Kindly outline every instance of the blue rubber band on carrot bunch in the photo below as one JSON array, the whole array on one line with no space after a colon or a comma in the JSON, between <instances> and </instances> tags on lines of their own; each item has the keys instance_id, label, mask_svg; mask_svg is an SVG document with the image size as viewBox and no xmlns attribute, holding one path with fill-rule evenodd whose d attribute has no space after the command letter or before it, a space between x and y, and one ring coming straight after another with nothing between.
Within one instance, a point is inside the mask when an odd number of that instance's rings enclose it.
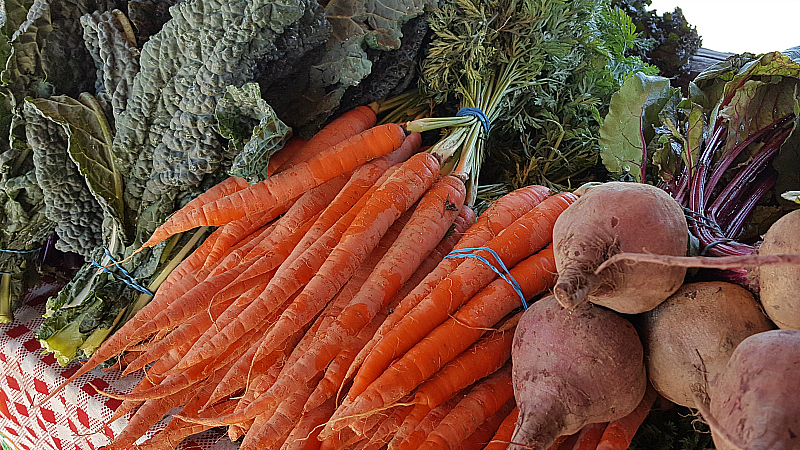
<instances>
[{"instance_id":1,"label":"blue rubber band on carrot bunch","mask_svg":"<svg viewBox=\"0 0 800 450\"><path fill-rule=\"evenodd\" d=\"M121 266L117 266L122 274L122 277L118 277L106 267L101 265L95 261L92 261L93 264L104 272L109 274L116 279L123 282L130 287L142 293L154 296L154 293L145 287L139 284L131 274ZM103 250L112 263L116 264L117 262L113 257L105 246L103 246Z\"/></svg>"},{"instance_id":2,"label":"blue rubber band on carrot bunch","mask_svg":"<svg viewBox=\"0 0 800 450\"><path fill-rule=\"evenodd\" d=\"M491 125L489 120L485 113L481 109L474 107L463 107L456 113L456 117L459 117L469 115L473 115L480 121L483 126L485 133L489 134L490 127Z\"/></svg>"},{"instance_id":3,"label":"blue rubber band on carrot bunch","mask_svg":"<svg viewBox=\"0 0 800 450\"><path fill-rule=\"evenodd\" d=\"M524 310L527 310L528 305L520 286L511 274L500 257L493 249L486 247L479 247L475 248L471 248L457 249L452 251L444 257L444 259L463 258L473 258L482 262L488 266L514 289L519 296ZM484 257L473 252L483 250L489 252L497 262L497 266Z\"/></svg>"}]
</instances>

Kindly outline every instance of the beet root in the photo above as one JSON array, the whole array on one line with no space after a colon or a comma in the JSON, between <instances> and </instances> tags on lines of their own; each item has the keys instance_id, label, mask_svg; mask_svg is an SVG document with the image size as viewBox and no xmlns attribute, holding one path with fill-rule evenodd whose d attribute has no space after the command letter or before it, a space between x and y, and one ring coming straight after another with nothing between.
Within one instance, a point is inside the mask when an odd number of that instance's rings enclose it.
<instances>
[{"instance_id":1,"label":"beet root","mask_svg":"<svg viewBox=\"0 0 800 450\"><path fill-rule=\"evenodd\" d=\"M535 302L522 316L516 330L512 347L513 383L515 396L520 412L509 450L530 449L547 449L559 436L574 434L587 424L607 422L626 416L635 409L644 396L647 382L643 358L643 348L637 332L629 321L613 311L587 303L568 309L561 306L552 295Z\"/></svg>"},{"instance_id":2,"label":"beet root","mask_svg":"<svg viewBox=\"0 0 800 450\"><path fill-rule=\"evenodd\" d=\"M695 407L697 395L703 398L708 395L707 386L715 380L724 369L731 355L740 342L751 335L769 330L773 327L751 293L739 285L725 282L707 282L687 283L656 308L641 315L641 337L644 344L648 376L655 389L665 398L677 404L688 407Z\"/></svg>"},{"instance_id":3,"label":"beet root","mask_svg":"<svg viewBox=\"0 0 800 450\"><path fill-rule=\"evenodd\" d=\"M624 263L614 264L599 273L594 272L605 260L617 253L627 252L677 256L686 255L689 233L683 210L677 202L661 189L641 183L609 182L593 188L585 193L556 220L553 233L556 266L559 276L553 292L560 303L566 307L573 307L587 300L625 314L638 314L654 308L679 288L684 280L686 269L681 267L666 267L652 263L632 264Z\"/></svg>"},{"instance_id":4,"label":"beet root","mask_svg":"<svg viewBox=\"0 0 800 450\"><path fill-rule=\"evenodd\" d=\"M800 329L800 271L796 265L770 265L758 267L757 272L761 303L767 315L772 319L779 328L794 329ZM759 255L792 254L800 254L800 210L796 210L783 216L769 228L758 251Z\"/></svg>"},{"instance_id":5,"label":"beet root","mask_svg":"<svg viewBox=\"0 0 800 450\"><path fill-rule=\"evenodd\" d=\"M787 450L800 448L800 403L797 399L797 389L800 384L800 330L773 330L753 335L741 342L732 355L720 377L710 387L711 402L708 410L699 404L704 417L709 423L716 449L721 450L745 449L750 450Z\"/></svg>"}]
</instances>

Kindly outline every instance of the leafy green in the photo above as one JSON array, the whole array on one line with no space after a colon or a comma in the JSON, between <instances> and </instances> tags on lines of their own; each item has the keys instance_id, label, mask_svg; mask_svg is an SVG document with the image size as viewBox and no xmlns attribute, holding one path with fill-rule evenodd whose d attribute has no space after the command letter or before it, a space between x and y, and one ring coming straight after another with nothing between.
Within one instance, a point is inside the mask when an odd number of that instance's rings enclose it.
<instances>
[{"instance_id":1,"label":"leafy green","mask_svg":"<svg viewBox=\"0 0 800 450\"><path fill-rule=\"evenodd\" d=\"M272 109L261 97L259 85L255 83L248 83L240 88L229 86L226 93L218 102L215 111L221 136L227 139L230 151L237 154L228 173L233 176L239 176L253 183L266 179L269 159L274 152L281 149L291 135L291 129L280 120Z\"/></svg>"},{"instance_id":2,"label":"leafy green","mask_svg":"<svg viewBox=\"0 0 800 450\"><path fill-rule=\"evenodd\" d=\"M618 176L629 174L637 181L643 181L646 177L646 168L649 156L646 144L656 135L653 126L659 122L658 113L672 97L674 93L667 78L651 76L638 72L625 81L617 93L612 96L608 113L600 130L601 158L607 169Z\"/></svg>"},{"instance_id":3,"label":"leafy green","mask_svg":"<svg viewBox=\"0 0 800 450\"><path fill-rule=\"evenodd\" d=\"M689 95L684 98L663 78L633 77L615 95L601 131L605 167L618 176L623 176L627 163L640 169L632 172L636 180L659 185L672 195L688 212L691 230L699 241L702 253L720 256L752 253L752 241L784 210L793 206L780 193L797 190L800 179L800 139L795 131L800 110L800 65L782 53L772 52L757 56L750 54L736 55L704 71L689 85ZM747 285L745 271L731 271L727 280ZM659 170L644 170L650 163Z\"/></svg>"},{"instance_id":4,"label":"leafy green","mask_svg":"<svg viewBox=\"0 0 800 450\"><path fill-rule=\"evenodd\" d=\"M122 194L123 184L121 176L117 170L111 152L111 142L113 138L110 127L103 112L93 97L84 93L78 100L65 96L56 96L45 99L26 99L37 112L51 121L61 125L67 138L66 150L71 160L85 179L85 184L106 213L121 225L125 223L125 214ZM54 217L54 221L59 219Z\"/></svg>"},{"instance_id":5,"label":"leafy green","mask_svg":"<svg viewBox=\"0 0 800 450\"><path fill-rule=\"evenodd\" d=\"M659 68L662 76L672 79L681 79L690 73L690 59L702 45L702 40L695 27L688 23L681 9L677 7L671 12L666 12L662 15L658 15L655 10L648 9L652 0L612 0L612 5L621 9L632 19L637 31L647 41L647 45L631 49L630 53Z\"/></svg>"}]
</instances>

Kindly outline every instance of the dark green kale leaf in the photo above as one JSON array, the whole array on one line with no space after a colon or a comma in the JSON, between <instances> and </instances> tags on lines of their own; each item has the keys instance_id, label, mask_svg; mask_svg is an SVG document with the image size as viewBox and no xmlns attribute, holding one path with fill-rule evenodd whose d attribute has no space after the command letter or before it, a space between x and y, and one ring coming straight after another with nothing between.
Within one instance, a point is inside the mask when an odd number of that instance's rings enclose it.
<instances>
[{"instance_id":1,"label":"dark green kale leaf","mask_svg":"<svg viewBox=\"0 0 800 450\"><path fill-rule=\"evenodd\" d=\"M171 8L172 19L143 45L139 73L135 76L126 109L117 120L113 151L120 159L118 166L126 180L126 203L139 212L137 237L148 236L176 206L176 199L186 192L197 188L206 176L216 174L227 158L231 158L217 129L217 121L213 111L229 85L240 86L256 77L259 62L274 57L280 37L316 4L313 0L241 0L235 1L199 0L180 3ZM141 219L145 210L156 213L147 224Z\"/></svg>"},{"instance_id":2,"label":"dark green kale leaf","mask_svg":"<svg viewBox=\"0 0 800 450\"><path fill-rule=\"evenodd\" d=\"M26 130L28 142L33 152L33 159L36 169L36 178L44 193L45 214L55 225L59 239L55 247L64 252L73 252L88 257L94 249L102 245L103 213L101 205L92 194L78 168L72 161L67 151L69 137L63 126L45 117L31 102L26 102L23 112L26 122Z\"/></svg>"}]
</instances>

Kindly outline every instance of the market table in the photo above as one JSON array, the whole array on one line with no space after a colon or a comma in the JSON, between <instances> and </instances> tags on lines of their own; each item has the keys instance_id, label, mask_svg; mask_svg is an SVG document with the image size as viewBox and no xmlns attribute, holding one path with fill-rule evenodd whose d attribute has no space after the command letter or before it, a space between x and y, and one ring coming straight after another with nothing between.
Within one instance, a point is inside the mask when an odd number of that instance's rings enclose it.
<instances>
[{"instance_id":1,"label":"market table","mask_svg":"<svg viewBox=\"0 0 800 450\"><path fill-rule=\"evenodd\" d=\"M98 394L94 387L111 392L128 392L142 378L140 373L120 378L118 370L101 371L97 369L81 377L37 410L33 405L77 370L80 364L75 362L66 367L61 367L51 353L45 356L33 333L41 324L46 297L34 298L16 311L14 323L0 325L0 441L12 449L37 450L94 450L108 444L125 426L130 414L108 425L104 425L121 401ZM239 448L219 431L211 430L186 440L178 448L184 450L230 450ZM166 417L145 436L150 436L167 422Z\"/></svg>"}]
</instances>

